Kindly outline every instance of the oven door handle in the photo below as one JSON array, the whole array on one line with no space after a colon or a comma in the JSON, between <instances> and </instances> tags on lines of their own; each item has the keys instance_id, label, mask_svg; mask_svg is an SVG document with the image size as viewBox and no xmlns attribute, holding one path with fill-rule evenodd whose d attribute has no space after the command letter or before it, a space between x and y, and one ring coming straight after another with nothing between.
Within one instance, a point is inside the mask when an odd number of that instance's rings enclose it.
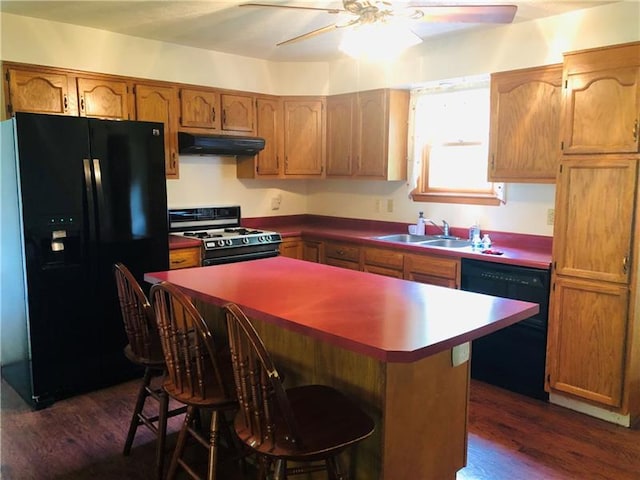
<instances>
[{"instance_id":1,"label":"oven door handle","mask_svg":"<svg viewBox=\"0 0 640 480\"><path fill-rule=\"evenodd\" d=\"M279 255L279 250L269 250L271 251L253 252L249 253L232 255L217 257L209 258L205 258L202 262L203 266L207 266L223 264L257 259L264 258L274 257Z\"/></svg>"}]
</instances>

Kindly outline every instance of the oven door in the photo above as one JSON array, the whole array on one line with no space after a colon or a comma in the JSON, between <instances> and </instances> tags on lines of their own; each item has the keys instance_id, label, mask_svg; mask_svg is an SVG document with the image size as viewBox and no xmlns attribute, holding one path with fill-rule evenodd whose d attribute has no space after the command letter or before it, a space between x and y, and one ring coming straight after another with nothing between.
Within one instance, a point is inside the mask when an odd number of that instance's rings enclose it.
<instances>
[{"instance_id":1,"label":"oven door","mask_svg":"<svg viewBox=\"0 0 640 480\"><path fill-rule=\"evenodd\" d=\"M279 255L279 250L277 248L264 251L233 252L229 252L223 255L211 256L207 258L206 254L202 262L203 266L217 265L250 260L273 257Z\"/></svg>"}]
</instances>

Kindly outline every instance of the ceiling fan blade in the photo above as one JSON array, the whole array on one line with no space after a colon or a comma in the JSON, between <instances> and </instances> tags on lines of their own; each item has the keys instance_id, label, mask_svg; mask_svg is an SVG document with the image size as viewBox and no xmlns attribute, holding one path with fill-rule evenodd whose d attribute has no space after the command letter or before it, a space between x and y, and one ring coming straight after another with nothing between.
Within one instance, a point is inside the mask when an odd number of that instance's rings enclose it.
<instances>
[{"instance_id":1,"label":"ceiling fan blade","mask_svg":"<svg viewBox=\"0 0 640 480\"><path fill-rule=\"evenodd\" d=\"M434 22L469 23L511 23L517 10L517 6L513 5L418 5L412 4L407 8L418 9L424 13L423 20Z\"/></svg>"},{"instance_id":2,"label":"ceiling fan blade","mask_svg":"<svg viewBox=\"0 0 640 480\"><path fill-rule=\"evenodd\" d=\"M256 3L245 3L237 5L240 7L264 7L279 8L294 9L305 10L322 11L334 14L344 13L346 11L344 9L334 8L328 8L310 7L304 6L282 5L278 4Z\"/></svg>"},{"instance_id":3,"label":"ceiling fan blade","mask_svg":"<svg viewBox=\"0 0 640 480\"><path fill-rule=\"evenodd\" d=\"M292 38L282 42L276 44L276 46L280 46L289 44L304 40L333 30L337 28L337 24L332 24L312 31Z\"/></svg>"}]
</instances>

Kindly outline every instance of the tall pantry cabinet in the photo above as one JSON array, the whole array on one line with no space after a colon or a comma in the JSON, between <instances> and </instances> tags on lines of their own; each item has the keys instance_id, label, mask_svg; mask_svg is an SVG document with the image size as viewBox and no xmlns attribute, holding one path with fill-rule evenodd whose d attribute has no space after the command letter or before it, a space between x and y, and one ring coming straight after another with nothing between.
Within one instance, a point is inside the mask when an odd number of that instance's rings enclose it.
<instances>
[{"instance_id":1,"label":"tall pantry cabinet","mask_svg":"<svg viewBox=\"0 0 640 480\"><path fill-rule=\"evenodd\" d=\"M640 423L640 292L639 284L640 220L639 169L640 157L638 123L640 119L640 43L568 53L564 58L561 133L561 158L558 170L553 255L553 275L547 353L547 385L551 400L628 426Z\"/></svg>"}]
</instances>

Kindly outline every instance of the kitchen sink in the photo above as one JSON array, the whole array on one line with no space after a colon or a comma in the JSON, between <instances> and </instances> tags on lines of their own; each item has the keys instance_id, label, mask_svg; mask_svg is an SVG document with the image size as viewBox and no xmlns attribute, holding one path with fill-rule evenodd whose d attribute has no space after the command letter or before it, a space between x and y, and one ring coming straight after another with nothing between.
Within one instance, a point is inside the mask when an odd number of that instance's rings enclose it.
<instances>
[{"instance_id":1,"label":"kitchen sink","mask_svg":"<svg viewBox=\"0 0 640 480\"><path fill-rule=\"evenodd\" d=\"M448 248L462 248L466 247L471 246L471 242L469 240L461 239L444 239L440 238L442 239L437 239L420 242L420 245L429 246L441 247Z\"/></svg>"},{"instance_id":2,"label":"kitchen sink","mask_svg":"<svg viewBox=\"0 0 640 480\"><path fill-rule=\"evenodd\" d=\"M418 243L433 240L436 238L433 236L425 235L403 234L393 234L391 235L386 235L382 236L374 237L374 239L384 241L404 243Z\"/></svg>"}]
</instances>

